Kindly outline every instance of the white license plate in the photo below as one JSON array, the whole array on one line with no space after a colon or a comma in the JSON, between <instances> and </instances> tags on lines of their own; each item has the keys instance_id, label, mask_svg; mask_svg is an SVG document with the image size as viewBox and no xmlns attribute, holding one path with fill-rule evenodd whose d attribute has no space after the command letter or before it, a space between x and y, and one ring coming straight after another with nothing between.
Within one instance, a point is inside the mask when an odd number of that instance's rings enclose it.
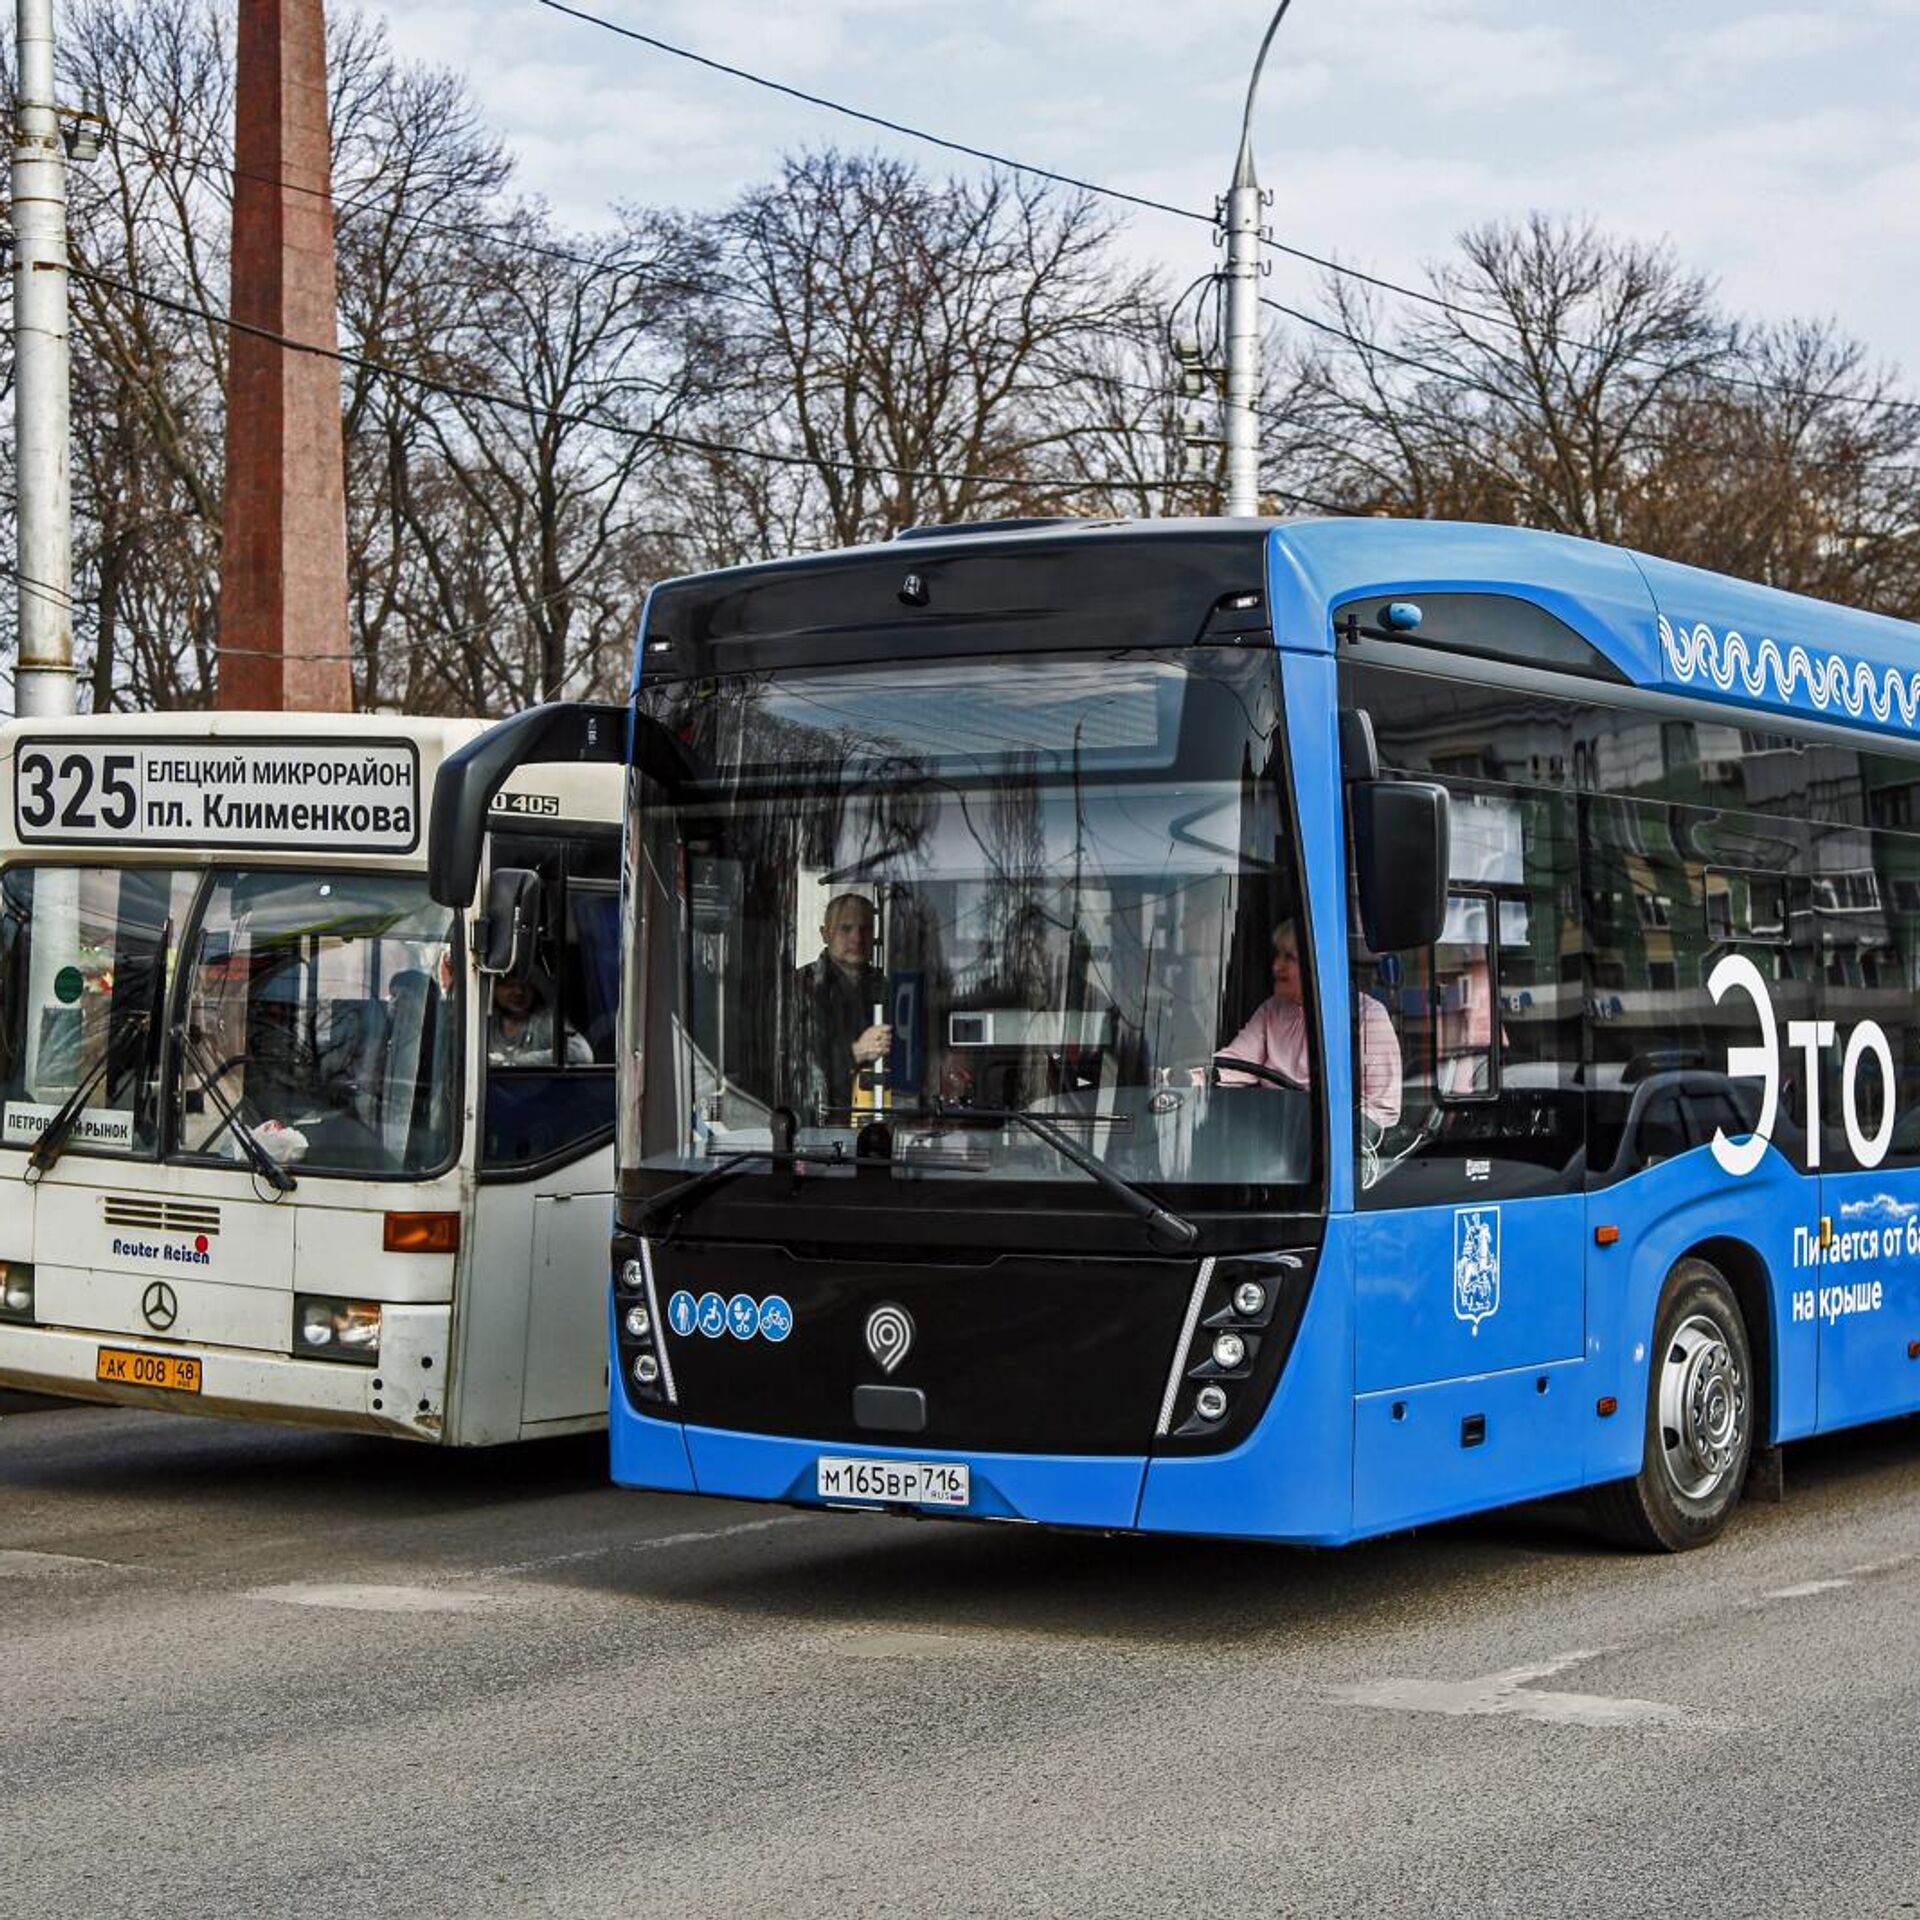
<instances>
[{"instance_id":1,"label":"white license plate","mask_svg":"<svg viewBox=\"0 0 1920 1920\"><path fill-rule=\"evenodd\" d=\"M970 1468L961 1463L904 1461L821 1456L817 1462L817 1493L822 1499L855 1499L907 1504L964 1507L970 1502Z\"/></svg>"}]
</instances>

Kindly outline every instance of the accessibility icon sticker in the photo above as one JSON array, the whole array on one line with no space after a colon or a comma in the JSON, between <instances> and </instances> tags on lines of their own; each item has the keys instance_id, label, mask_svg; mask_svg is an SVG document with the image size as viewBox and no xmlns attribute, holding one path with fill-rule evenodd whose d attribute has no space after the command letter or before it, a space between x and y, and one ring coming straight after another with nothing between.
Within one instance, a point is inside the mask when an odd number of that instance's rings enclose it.
<instances>
[{"instance_id":1,"label":"accessibility icon sticker","mask_svg":"<svg viewBox=\"0 0 1920 1920\"><path fill-rule=\"evenodd\" d=\"M760 1303L752 1296L742 1293L732 1297L727 1306L728 1326L735 1338L744 1341L751 1340L759 1329L761 1312Z\"/></svg>"},{"instance_id":2,"label":"accessibility icon sticker","mask_svg":"<svg viewBox=\"0 0 1920 1920\"><path fill-rule=\"evenodd\" d=\"M784 1341L793 1329L793 1314L790 1305L783 1297L776 1294L768 1296L759 1305L759 1331L762 1337L776 1343Z\"/></svg>"},{"instance_id":3,"label":"accessibility icon sticker","mask_svg":"<svg viewBox=\"0 0 1920 1920\"><path fill-rule=\"evenodd\" d=\"M709 1292L702 1295L698 1304L697 1323L701 1334L709 1338L719 1338L725 1333L727 1325L727 1308L725 1300L716 1292Z\"/></svg>"},{"instance_id":4,"label":"accessibility icon sticker","mask_svg":"<svg viewBox=\"0 0 1920 1920\"><path fill-rule=\"evenodd\" d=\"M690 1336L694 1331L698 1315L698 1307L693 1295L684 1289L673 1294L668 1306L668 1317L673 1330L682 1337Z\"/></svg>"}]
</instances>

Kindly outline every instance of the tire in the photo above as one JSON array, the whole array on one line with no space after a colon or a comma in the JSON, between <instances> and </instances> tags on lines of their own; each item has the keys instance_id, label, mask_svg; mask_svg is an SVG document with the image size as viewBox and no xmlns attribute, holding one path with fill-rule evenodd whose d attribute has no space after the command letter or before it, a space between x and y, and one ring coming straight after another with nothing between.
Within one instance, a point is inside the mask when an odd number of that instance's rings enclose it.
<instances>
[{"instance_id":1,"label":"tire","mask_svg":"<svg viewBox=\"0 0 1920 1920\"><path fill-rule=\"evenodd\" d=\"M1741 1311L1721 1273L1706 1261L1690 1258L1678 1262L1662 1288L1649 1367L1643 1462L1635 1477L1594 1489L1588 1500L1596 1529L1619 1545L1645 1551L1680 1552L1707 1544L1723 1531L1741 1494L1752 1457L1758 1413L1750 1345Z\"/></svg>"}]
</instances>

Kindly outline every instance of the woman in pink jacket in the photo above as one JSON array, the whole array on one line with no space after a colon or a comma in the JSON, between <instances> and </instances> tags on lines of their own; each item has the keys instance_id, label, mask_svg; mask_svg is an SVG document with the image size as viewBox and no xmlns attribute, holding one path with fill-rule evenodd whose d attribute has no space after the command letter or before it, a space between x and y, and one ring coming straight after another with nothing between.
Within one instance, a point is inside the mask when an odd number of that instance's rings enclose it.
<instances>
[{"instance_id":1,"label":"woman in pink jacket","mask_svg":"<svg viewBox=\"0 0 1920 1920\"><path fill-rule=\"evenodd\" d=\"M1274 928L1272 974L1274 992L1220 1053L1274 1069L1305 1086L1310 1084L1311 1055L1304 1009L1297 926L1288 918ZM1385 1008L1371 996L1358 995L1361 1108L1366 1118L1382 1128L1394 1125L1400 1118L1402 1065L1398 1041ZM1255 1084L1253 1077L1222 1066L1219 1077L1222 1084Z\"/></svg>"}]
</instances>

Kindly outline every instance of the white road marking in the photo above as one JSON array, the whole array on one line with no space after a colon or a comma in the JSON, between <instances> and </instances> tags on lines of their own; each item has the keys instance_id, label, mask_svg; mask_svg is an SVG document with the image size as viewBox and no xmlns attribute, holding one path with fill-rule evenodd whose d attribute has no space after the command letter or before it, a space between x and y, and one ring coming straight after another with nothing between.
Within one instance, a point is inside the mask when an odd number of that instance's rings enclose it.
<instances>
[{"instance_id":1,"label":"white road marking","mask_svg":"<svg viewBox=\"0 0 1920 1920\"><path fill-rule=\"evenodd\" d=\"M1788 1600L1809 1597L1850 1587L1854 1583L1848 1578L1830 1578L1809 1580L1765 1593L1762 1597L1769 1600Z\"/></svg>"},{"instance_id":2,"label":"white road marking","mask_svg":"<svg viewBox=\"0 0 1920 1920\"><path fill-rule=\"evenodd\" d=\"M1913 1564L1920 1555L1909 1552L1891 1556L1887 1558L1858 1564L1843 1570L1847 1575L1864 1577L1903 1569Z\"/></svg>"},{"instance_id":3,"label":"white road marking","mask_svg":"<svg viewBox=\"0 0 1920 1920\"><path fill-rule=\"evenodd\" d=\"M1599 1657L1607 1649L1578 1650L1546 1662L1461 1681L1390 1679L1331 1689L1333 1699L1343 1703L1384 1710L1459 1716L1504 1717L1594 1728L1679 1724L1687 1717L1680 1708L1655 1701L1537 1689L1529 1683L1551 1677L1567 1668Z\"/></svg>"},{"instance_id":4,"label":"white road marking","mask_svg":"<svg viewBox=\"0 0 1920 1920\"><path fill-rule=\"evenodd\" d=\"M420 1586L368 1584L337 1584L300 1582L254 1590L244 1597L263 1602L328 1609L399 1614L447 1612L460 1613L479 1611L502 1604L494 1595Z\"/></svg>"},{"instance_id":5,"label":"white road marking","mask_svg":"<svg viewBox=\"0 0 1920 1920\"><path fill-rule=\"evenodd\" d=\"M646 1552L727 1539L806 1522L810 1515L791 1513L703 1531L690 1531L643 1539L621 1541L480 1569L461 1578L466 1579L509 1577L621 1554Z\"/></svg>"},{"instance_id":6,"label":"white road marking","mask_svg":"<svg viewBox=\"0 0 1920 1920\"><path fill-rule=\"evenodd\" d=\"M245 1597L267 1603L383 1613L468 1613L513 1603L514 1596L477 1591L471 1583L515 1576L627 1553L654 1551L752 1534L803 1521L808 1515L784 1514L706 1531L691 1531L645 1539L613 1542L599 1546L477 1569L432 1586L365 1583L298 1582L252 1590Z\"/></svg>"},{"instance_id":7,"label":"white road marking","mask_svg":"<svg viewBox=\"0 0 1920 1920\"><path fill-rule=\"evenodd\" d=\"M92 1558L19 1549L0 1549L0 1578L43 1579L69 1577L104 1568L115 1567L118 1563Z\"/></svg>"}]
</instances>

